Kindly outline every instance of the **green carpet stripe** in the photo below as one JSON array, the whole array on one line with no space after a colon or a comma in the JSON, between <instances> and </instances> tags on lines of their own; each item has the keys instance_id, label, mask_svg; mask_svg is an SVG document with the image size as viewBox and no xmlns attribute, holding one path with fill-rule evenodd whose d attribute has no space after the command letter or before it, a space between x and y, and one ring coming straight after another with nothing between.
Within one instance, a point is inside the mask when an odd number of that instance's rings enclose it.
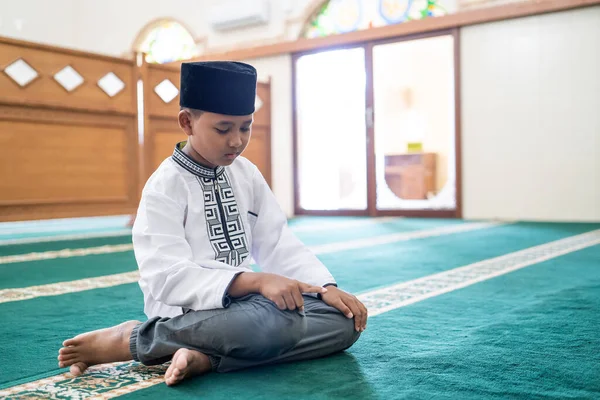
<instances>
[{"instance_id":1,"label":"green carpet stripe","mask_svg":"<svg viewBox=\"0 0 600 400\"><path fill-rule=\"evenodd\" d=\"M510 253L600 228L600 224L558 224L518 223L454 235L440 236L421 241L417 240L404 242L399 245L376 246L367 249L351 250L341 253L324 254L319 257L335 276L340 286L351 292L356 293L387 286L392 283L408 281L472 263Z\"/></svg>"},{"instance_id":2,"label":"green carpet stripe","mask_svg":"<svg viewBox=\"0 0 600 400\"><path fill-rule=\"evenodd\" d=\"M386 235L369 235L368 237L342 241L331 243L327 243L311 246L311 250L316 254L336 253L348 250L354 250L377 246L385 245L398 242L403 242L409 240L435 237L466 232L477 231L482 229L491 228L502 225L502 223L488 222L482 222L480 223L468 223L437 227L417 231L401 232L395 231Z\"/></svg>"},{"instance_id":3,"label":"green carpet stripe","mask_svg":"<svg viewBox=\"0 0 600 400\"><path fill-rule=\"evenodd\" d=\"M35 261L25 263L0 265L0 298L4 296L2 290L23 288L46 285L58 284L75 280L87 279L137 271L137 265L132 251L107 254L91 255L83 257L77 257Z\"/></svg>"},{"instance_id":4,"label":"green carpet stripe","mask_svg":"<svg viewBox=\"0 0 600 400\"><path fill-rule=\"evenodd\" d=\"M80 248L131 243L131 229L114 231L77 234L8 240L0 240L0 256L23 254L35 252L55 251L67 248ZM387 217L383 218L344 218L327 221L320 221L313 219L297 221L292 219L288 224L297 234L308 236L308 240L312 238L311 233L332 230L338 231L360 227L366 227L383 223L389 223L393 224L403 219L394 217ZM423 219L420 223L418 219L405 224L409 230L411 226L421 224L426 227L432 224L445 224L444 219L434 223Z\"/></svg>"},{"instance_id":5,"label":"green carpet stripe","mask_svg":"<svg viewBox=\"0 0 600 400\"><path fill-rule=\"evenodd\" d=\"M132 244L131 234L127 235L123 235L104 237L94 237L82 239L70 240L64 240L49 242L39 242L23 244L5 245L0 245L0 257L4 257L34 253L38 253L54 251L58 251L66 249L75 249L95 247L115 245Z\"/></svg>"},{"instance_id":6,"label":"green carpet stripe","mask_svg":"<svg viewBox=\"0 0 600 400\"><path fill-rule=\"evenodd\" d=\"M130 236L131 229L126 227L129 217L103 217L99 219L92 218L73 220L30 221L19 223L0 223L0 250L2 246L76 240L116 236ZM329 229L337 227L347 227L371 224L393 219L399 219L399 217L370 218L366 217L336 217L332 218L314 217L300 217L289 220L289 225L300 230Z\"/></svg>"},{"instance_id":7,"label":"green carpet stripe","mask_svg":"<svg viewBox=\"0 0 600 400\"><path fill-rule=\"evenodd\" d=\"M19 239L0 240L0 246L23 245L32 245L53 242L60 242L93 239L111 238L116 237L131 236L131 229L122 229L107 232L85 233L77 233L71 234L42 237L23 238Z\"/></svg>"},{"instance_id":8,"label":"green carpet stripe","mask_svg":"<svg viewBox=\"0 0 600 400\"><path fill-rule=\"evenodd\" d=\"M139 279L139 274L137 270L132 272L78 280L54 284L35 286L24 288L8 289L0 290L0 303L29 300L37 297L48 296L56 296L71 293L79 292L96 289L113 287L130 283L136 283Z\"/></svg>"},{"instance_id":9,"label":"green carpet stripe","mask_svg":"<svg viewBox=\"0 0 600 400\"><path fill-rule=\"evenodd\" d=\"M66 236L97 237L108 236L125 233L131 229L127 227L125 221L121 224L103 228L79 229L72 227L66 226L57 230L53 228L38 231L33 229L28 232L19 230L5 229L4 232L0 232L0 247L4 244L8 244L31 243L41 241L61 240L61 237Z\"/></svg>"},{"instance_id":10,"label":"green carpet stripe","mask_svg":"<svg viewBox=\"0 0 600 400\"><path fill-rule=\"evenodd\" d=\"M34 261L76 257L101 254L106 254L130 251L134 249L132 244L121 244L119 245L111 245L87 248L67 249L37 253L22 254L0 257L0 264L6 264L28 262Z\"/></svg>"},{"instance_id":11,"label":"green carpet stripe","mask_svg":"<svg viewBox=\"0 0 600 400\"><path fill-rule=\"evenodd\" d=\"M302 224L298 225L290 224L291 229L295 232L301 241L308 245L313 245L365 238L399 232L405 232L462 224L463 221L455 220L423 219L380 218L343 220L338 222ZM13 255L19 255L52 251L58 251L66 249L75 249L110 245L131 244L131 234L112 237L101 237L72 240L65 240L49 242L39 242L24 244L4 245L0 241L0 258Z\"/></svg>"},{"instance_id":12,"label":"green carpet stripe","mask_svg":"<svg viewBox=\"0 0 600 400\"><path fill-rule=\"evenodd\" d=\"M29 291L28 287L52 284L62 282L120 273L126 273L137 270L137 265L132 251L111 254L95 255L47 260L34 261L17 264L18 267L10 265L0 265L0 289L13 289L22 288L25 292ZM496 225L487 223L467 223L463 224L452 225L417 231L402 232L370 237L363 239L351 241L345 241L329 244L310 247L315 254L319 255L331 252L341 252L349 249L360 248L385 244L397 244L398 242L444 235L454 234L487 228ZM13 290L6 292L0 291L0 298L6 299L8 295L17 298L22 297ZM46 288L52 293L61 294L54 288ZM12 259L18 258L23 256L8 256ZM19 274L15 274L15 268L18 268ZM81 248L72 252L84 251ZM121 245L119 249L127 245ZM38 258L43 257L36 254ZM127 279L124 283L131 281Z\"/></svg>"},{"instance_id":13,"label":"green carpet stripe","mask_svg":"<svg viewBox=\"0 0 600 400\"><path fill-rule=\"evenodd\" d=\"M600 244L600 230L594 231L523 250L450 270L411 281L376 290L371 291L359 296L362 302L367 305L372 317L404 306L459 289L521 269L554 258Z\"/></svg>"},{"instance_id":14,"label":"green carpet stripe","mask_svg":"<svg viewBox=\"0 0 600 400\"><path fill-rule=\"evenodd\" d=\"M420 231L429 231L435 229L460 229L459 227L464 225L469 226L477 222L466 222L458 220L424 219L402 219L385 220L375 224L368 224L348 228L344 227L339 227L331 229L325 228L327 225L320 229L316 229L308 231L300 231L296 232L295 228L291 228L302 242L308 246L320 246L337 243L345 241L362 240L368 239L375 236L382 236Z\"/></svg>"},{"instance_id":15,"label":"green carpet stripe","mask_svg":"<svg viewBox=\"0 0 600 400\"><path fill-rule=\"evenodd\" d=\"M373 225L383 223L400 221L405 219L401 217L379 217L375 218L369 217L347 217L339 218L305 217L298 217L288 220L288 226L297 233L304 232L315 232L323 229L332 230L336 230Z\"/></svg>"},{"instance_id":16,"label":"green carpet stripe","mask_svg":"<svg viewBox=\"0 0 600 400\"><path fill-rule=\"evenodd\" d=\"M451 290L439 290L441 281L454 290L495 277L502 273L506 273L540 262L591 246L600 242L600 230L557 241L513 254L450 271L444 275L439 274L414 282L410 285L405 285L403 289L391 293L396 297L392 300L387 293L386 302L395 301L397 308L438 295L449 292ZM93 382L99 376L109 376L117 381L122 373L123 368L109 367L109 372L102 368L98 372L73 380L65 378L63 383L68 382L75 385L80 390L85 387L85 380L90 378ZM373 311L373 316L392 309L388 304L382 303L381 290L373 294L366 294L361 297ZM407 301L401 296L412 291L414 293L421 292L411 301ZM80 395L90 394L89 391L99 394L97 385L89 385L87 391L83 391ZM35 385L27 385L27 387L12 389L17 391L30 390L37 390ZM149 375L148 379L160 377L164 370L161 370ZM118 384L118 395L125 392L123 385ZM136 374L135 368L140 368L137 363L130 363ZM128 378L129 381L139 382L139 380ZM4 395L14 394L14 391L4 393ZM160 383L160 379L156 379L154 383ZM134 388L141 388L138 383ZM111 375L110 368L115 370ZM62 390L73 390L68 387ZM106 391L106 385L101 390ZM476 272L481 272L478 277Z\"/></svg>"},{"instance_id":17,"label":"green carpet stripe","mask_svg":"<svg viewBox=\"0 0 600 400\"><path fill-rule=\"evenodd\" d=\"M341 217L333 216L329 217L311 216L297 216L288 220L288 225L293 228L298 228L302 230L307 229L312 230L323 226L332 227L344 226L347 224L353 225L360 224L369 224L373 222L379 222L391 220L398 220L403 219L402 217L382 218L375 218L362 216L350 217Z\"/></svg>"},{"instance_id":18,"label":"green carpet stripe","mask_svg":"<svg viewBox=\"0 0 600 400\"><path fill-rule=\"evenodd\" d=\"M422 242L397 243L365 249L318 256L330 269L342 287L352 292L358 292L388 285L392 282L401 282L428 275L506 253L516 251L587 229L587 225L563 226L560 230L550 231L535 224L523 224L518 226L508 226L432 239ZM25 263L19 267L20 274L15 274L13 269L0 268L0 287L5 287L0 292L0 302L30 299L42 295L55 295L78 290L86 290L96 287L107 287L106 281L121 284L137 281L136 277L129 273L137 270L132 252L120 254L91 256L81 258L65 259L51 265L52 274L48 274L49 261ZM371 267L365 269L365 265L376 265L377 273L373 274ZM98 276L97 285L87 280ZM72 278L79 278L84 282L72 282ZM56 284L45 284L49 279L53 280ZM430 251L431 247L437 248L434 252ZM108 276L120 274L124 276ZM504 246L508 242L510 246Z\"/></svg>"}]
</instances>

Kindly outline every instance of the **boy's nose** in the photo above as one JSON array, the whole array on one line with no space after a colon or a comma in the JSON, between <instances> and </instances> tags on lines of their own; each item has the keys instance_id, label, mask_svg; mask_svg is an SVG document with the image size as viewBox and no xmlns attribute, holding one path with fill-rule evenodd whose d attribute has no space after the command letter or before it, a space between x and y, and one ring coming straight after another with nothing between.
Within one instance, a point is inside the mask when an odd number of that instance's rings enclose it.
<instances>
[{"instance_id":1,"label":"boy's nose","mask_svg":"<svg viewBox=\"0 0 600 400\"><path fill-rule=\"evenodd\" d=\"M242 144L241 136L239 135L232 135L230 140L229 142L229 146L233 148L239 148Z\"/></svg>"}]
</instances>

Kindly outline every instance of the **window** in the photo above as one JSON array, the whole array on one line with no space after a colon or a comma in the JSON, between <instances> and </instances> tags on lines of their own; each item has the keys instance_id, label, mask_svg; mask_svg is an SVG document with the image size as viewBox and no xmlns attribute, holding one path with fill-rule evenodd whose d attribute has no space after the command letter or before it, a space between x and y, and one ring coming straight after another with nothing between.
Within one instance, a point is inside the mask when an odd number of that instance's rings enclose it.
<instances>
[{"instance_id":1,"label":"window","mask_svg":"<svg viewBox=\"0 0 600 400\"><path fill-rule=\"evenodd\" d=\"M153 23L143 30L136 50L146 54L146 62L162 64L179 60L184 60L192 58L198 55L197 46L193 37L187 29L177 22L170 20L162 20Z\"/></svg>"},{"instance_id":2,"label":"window","mask_svg":"<svg viewBox=\"0 0 600 400\"><path fill-rule=\"evenodd\" d=\"M445 2L454 2L450 0L329 0L310 18L301 36L307 38L321 37L405 22L408 21L444 15L448 13L440 3Z\"/></svg>"}]
</instances>

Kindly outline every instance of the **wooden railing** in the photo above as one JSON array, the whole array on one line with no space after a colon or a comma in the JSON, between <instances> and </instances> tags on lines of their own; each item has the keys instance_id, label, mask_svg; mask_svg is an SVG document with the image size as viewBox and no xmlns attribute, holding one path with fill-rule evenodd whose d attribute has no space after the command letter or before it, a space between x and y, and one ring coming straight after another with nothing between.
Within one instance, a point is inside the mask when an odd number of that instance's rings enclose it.
<instances>
[{"instance_id":1,"label":"wooden railing","mask_svg":"<svg viewBox=\"0 0 600 400\"><path fill-rule=\"evenodd\" d=\"M177 125L179 78L179 67L152 64L82 52L9 39L0 38L0 155L0 221L125 214L135 213L143 184L160 162L171 154L176 142L186 139ZM270 177L270 85L261 83L258 88L263 104L255 116L257 129L256 138L244 155L257 164L266 177ZM171 97L160 96L159 87L172 91ZM138 85L143 87L143 97L139 96Z\"/></svg>"}]
</instances>

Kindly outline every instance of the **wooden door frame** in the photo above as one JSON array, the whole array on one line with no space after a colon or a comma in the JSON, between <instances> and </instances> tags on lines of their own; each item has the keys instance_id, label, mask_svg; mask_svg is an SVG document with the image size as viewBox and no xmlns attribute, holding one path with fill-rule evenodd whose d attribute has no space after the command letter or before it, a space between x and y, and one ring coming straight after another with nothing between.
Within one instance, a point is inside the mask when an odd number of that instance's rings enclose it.
<instances>
[{"instance_id":1,"label":"wooden door frame","mask_svg":"<svg viewBox=\"0 0 600 400\"><path fill-rule=\"evenodd\" d=\"M415 34L340 46L334 46L292 54L292 89L293 149L294 189L294 211L296 215L341 216L395 216L441 218L462 218L462 161L461 128L460 59L460 35L459 28ZM329 51L362 47L365 51L366 92L365 112L369 107L373 111L372 118L375 122L373 83L373 62L372 51L374 46L385 44L442 36L451 35L454 40L454 71L455 157L455 178L456 208L449 210L377 210L376 203L376 170L374 140L375 139L374 124L368 125L366 130L367 152L366 156L367 164L367 210L306 210L300 207L299 202L298 155L297 107L296 78L296 63L299 58L306 55Z\"/></svg>"}]
</instances>

